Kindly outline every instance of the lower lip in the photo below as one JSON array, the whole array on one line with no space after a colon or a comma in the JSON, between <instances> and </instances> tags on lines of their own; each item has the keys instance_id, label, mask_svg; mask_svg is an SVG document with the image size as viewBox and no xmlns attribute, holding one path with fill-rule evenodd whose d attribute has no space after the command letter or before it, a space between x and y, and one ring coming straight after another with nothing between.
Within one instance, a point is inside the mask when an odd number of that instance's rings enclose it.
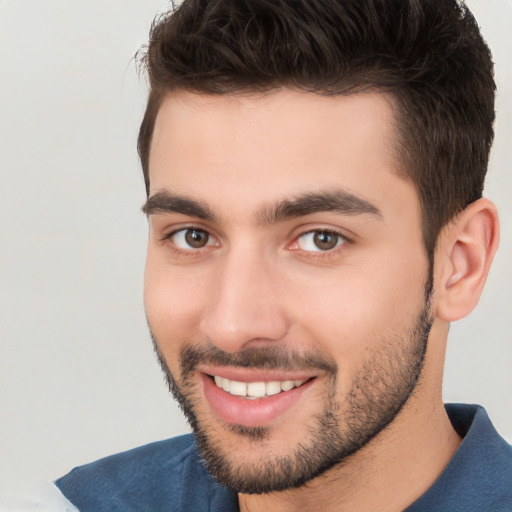
<instances>
[{"instance_id":1,"label":"lower lip","mask_svg":"<svg viewBox=\"0 0 512 512\"><path fill-rule=\"evenodd\" d=\"M295 404L299 401L302 396L311 386L316 379L311 379L300 386L291 390L266 397L254 399L250 399L230 394L217 386L214 382L212 378L204 374L200 374L205 394L211 408L216 416L228 424L249 427L256 427L267 426L287 411Z\"/></svg>"}]
</instances>

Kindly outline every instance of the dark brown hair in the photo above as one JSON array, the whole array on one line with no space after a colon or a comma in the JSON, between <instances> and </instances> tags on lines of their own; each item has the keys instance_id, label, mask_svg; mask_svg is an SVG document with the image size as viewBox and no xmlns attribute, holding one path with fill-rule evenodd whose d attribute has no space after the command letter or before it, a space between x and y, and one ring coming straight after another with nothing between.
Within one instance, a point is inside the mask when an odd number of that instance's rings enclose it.
<instances>
[{"instance_id":1,"label":"dark brown hair","mask_svg":"<svg viewBox=\"0 0 512 512\"><path fill-rule=\"evenodd\" d=\"M393 99L397 130L397 149L402 173L416 185L421 202L423 221L423 237L428 256L432 258L438 234L443 226L467 205L481 197L493 135L495 89L492 58L473 17L464 4L455 0L185 0L179 7L155 20L150 33L150 41L141 58L149 76L150 91L146 112L140 129L138 145L147 191L149 191L149 155L155 119L160 105L167 92L179 89L205 94L220 94L260 92L285 87L326 95L346 94L367 90L386 91Z\"/></svg>"}]
</instances>

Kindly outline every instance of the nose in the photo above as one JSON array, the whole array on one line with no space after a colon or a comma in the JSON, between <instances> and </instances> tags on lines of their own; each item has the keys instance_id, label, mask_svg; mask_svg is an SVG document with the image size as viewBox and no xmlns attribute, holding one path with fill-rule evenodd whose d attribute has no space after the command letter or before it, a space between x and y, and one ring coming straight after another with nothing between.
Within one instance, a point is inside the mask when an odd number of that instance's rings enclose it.
<instances>
[{"instance_id":1,"label":"nose","mask_svg":"<svg viewBox=\"0 0 512 512\"><path fill-rule=\"evenodd\" d=\"M285 336L289 328L289 323L282 295L279 290L276 271L272 269L272 265L261 257L239 251L238 253L233 252L225 257L216 269L212 293L200 319L200 329L214 345L227 352L239 352L252 346L278 342Z\"/></svg>"}]
</instances>

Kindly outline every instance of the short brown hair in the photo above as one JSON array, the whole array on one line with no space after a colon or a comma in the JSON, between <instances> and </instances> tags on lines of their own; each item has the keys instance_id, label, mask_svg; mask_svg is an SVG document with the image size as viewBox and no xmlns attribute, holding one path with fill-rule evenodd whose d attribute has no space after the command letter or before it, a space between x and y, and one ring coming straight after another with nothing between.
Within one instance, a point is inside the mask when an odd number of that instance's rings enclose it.
<instances>
[{"instance_id":1,"label":"short brown hair","mask_svg":"<svg viewBox=\"0 0 512 512\"><path fill-rule=\"evenodd\" d=\"M481 197L493 135L495 87L491 54L471 13L463 3L452 0L185 0L180 6L154 21L150 34L150 43L141 56L149 77L150 91L146 112L139 132L138 149L144 173L146 188L149 193L149 155L155 120L160 105L167 92L180 89L205 94L219 94L260 92L285 87L326 95L346 94L367 90L386 91L393 99L398 136L397 147L402 173L415 184L421 201L423 238L428 255L432 259L438 234L443 226L467 205Z\"/></svg>"}]
</instances>

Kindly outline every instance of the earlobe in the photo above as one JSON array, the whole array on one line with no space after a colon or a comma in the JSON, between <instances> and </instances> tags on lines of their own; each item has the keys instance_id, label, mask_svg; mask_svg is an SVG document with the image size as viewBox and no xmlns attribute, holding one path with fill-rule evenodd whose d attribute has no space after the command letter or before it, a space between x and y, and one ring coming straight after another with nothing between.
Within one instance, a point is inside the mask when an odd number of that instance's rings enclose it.
<instances>
[{"instance_id":1,"label":"earlobe","mask_svg":"<svg viewBox=\"0 0 512 512\"><path fill-rule=\"evenodd\" d=\"M493 259L499 243L499 223L497 211L493 203L483 197L471 204L446 227L441 236L436 254L436 267L440 268L436 285L436 312L438 317L450 322L460 319L468 315L476 306L480 297Z\"/></svg>"}]
</instances>

